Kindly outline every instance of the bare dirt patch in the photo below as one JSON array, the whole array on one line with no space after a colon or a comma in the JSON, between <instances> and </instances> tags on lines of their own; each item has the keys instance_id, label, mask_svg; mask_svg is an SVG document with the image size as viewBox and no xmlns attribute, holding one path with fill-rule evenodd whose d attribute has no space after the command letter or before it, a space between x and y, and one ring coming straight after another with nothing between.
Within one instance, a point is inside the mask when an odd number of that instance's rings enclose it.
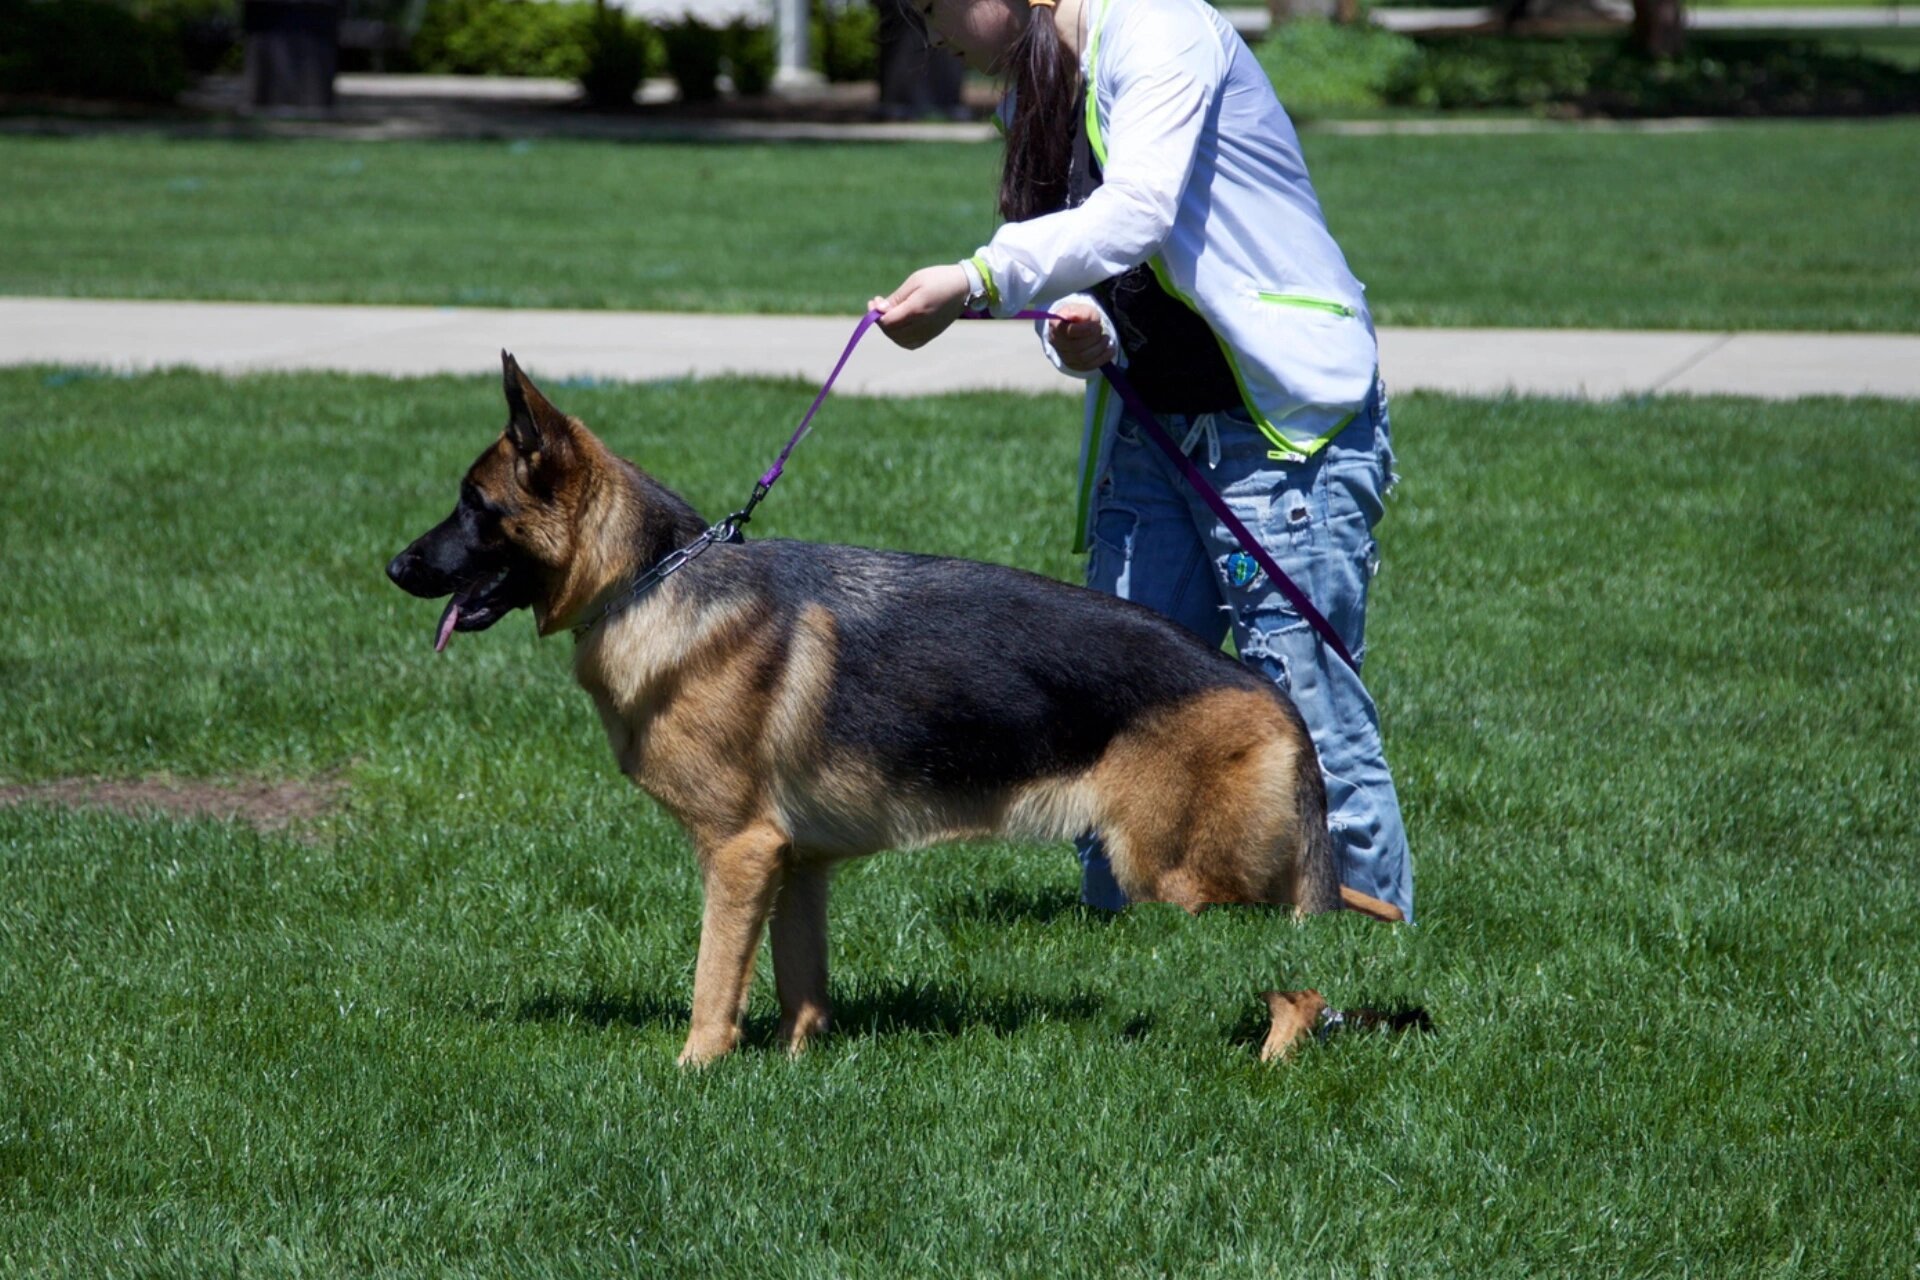
<instances>
[{"instance_id":1,"label":"bare dirt patch","mask_svg":"<svg viewBox=\"0 0 1920 1280\"><path fill-rule=\"evenodd\" d=\"M96 809L134 816L158 816L241 821L261 832L278 832L305 826L331 813L345 792L344 781L331 777L296 781L247 779L215 781L151 777L134 779L67 778L32 784L0 784L0 808L29 802L73 809Z\"/></svg>"}]
</instances>

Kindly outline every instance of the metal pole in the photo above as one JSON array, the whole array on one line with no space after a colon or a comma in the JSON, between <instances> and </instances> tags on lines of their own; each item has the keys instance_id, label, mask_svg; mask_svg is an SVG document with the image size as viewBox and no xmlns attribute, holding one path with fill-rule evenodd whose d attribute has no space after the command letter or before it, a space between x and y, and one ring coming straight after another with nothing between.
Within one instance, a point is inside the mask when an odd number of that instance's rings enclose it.
<instances>
[{"instance_id":1,"label":"metal pole","mask_svg":"<svg viewBox=\"0 0 1920 1280\"><path fill-rule=\"evenodd\" d=\"M810 0L774 0L777 46L777 63L772 87L777 91L812 88L823 83L824 77L810 66L809 36Z\"/></svg>"}]
</instances>

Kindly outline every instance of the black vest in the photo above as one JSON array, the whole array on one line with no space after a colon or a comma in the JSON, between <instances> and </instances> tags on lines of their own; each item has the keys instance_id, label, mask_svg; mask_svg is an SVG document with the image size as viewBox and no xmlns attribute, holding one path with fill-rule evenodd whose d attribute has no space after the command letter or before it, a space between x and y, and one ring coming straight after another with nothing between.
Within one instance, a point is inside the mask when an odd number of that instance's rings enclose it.
<instances>
[{"instance_id":1,"label":"black vest","mask_svg":"<svg viewBox=\"0 0 1920 1280\"><path fill-rule=\"evenodd\" d=\"M1198 313L1163 289L1149 265L1142 264L1091 289L1113 319L1128 363L1128 375L1148 407L1158 414L1197 414L1242 408L1244 402L1228 361L1212 330ZM1082 125L1077 128L1069 179L1068 207L1080 206L1100 185L1103 177Z\"/></svg>"}]
</instances>

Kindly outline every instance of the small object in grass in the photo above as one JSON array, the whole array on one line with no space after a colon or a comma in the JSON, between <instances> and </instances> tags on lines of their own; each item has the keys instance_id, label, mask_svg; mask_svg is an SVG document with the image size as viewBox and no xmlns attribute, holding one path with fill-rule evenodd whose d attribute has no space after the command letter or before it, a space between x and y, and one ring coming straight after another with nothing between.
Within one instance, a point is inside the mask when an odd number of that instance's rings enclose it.
<instances>
[{"instance_id":1,"label":"small object in grass","mask_svg":"<svg viewBox=\"0 0 1920 1280\"><path fill-rule=\"evenodd\" d=\"M1260 1052L1260 1061L1266 1062L1289 1057L1300 1042L1311 1035L1329 1006L1315 989L1289 992L1270 991L1264 994L1272 1019L1268 1034Z\"/></svg>"},{"instance_id":2,"label":"small object in grass","mask_svg":"<svg viewBox=\"0 0 1920 1280\"><path fill-rule=\"evenodd\" d=\"M1425 1009L1420 1007L1391 1011L1369 1008L1338 1009L1330 1007L1318 991L1267 992L1264 997L1272 1018L1269 1031L1260 1053L1260 1060L1264 1062L1287 1058L1309 1036L1324 1042L1337 1032L1382 1029L1397 1032L1412 1029L1429 1032L1433 1030L1432 1020Z\"/></svg>"},{"instance_id":3,"label":"small object in grass","mask_svg":"<svg viewBox=\"0 0 1920 1280\"><path fill-rule=\"evenodd\" d=\"M1321 1009L1314 1035L1323 1041L1340 1031L1385 1030L1396 1032L1414 1029L1430 1033L1433 1029L1432 1020L1424 1008L1416 1006L1408 1009L1389 1011L1363 1007L1343 1010L1328 1007Z\"/></svg>"}]
</instances>

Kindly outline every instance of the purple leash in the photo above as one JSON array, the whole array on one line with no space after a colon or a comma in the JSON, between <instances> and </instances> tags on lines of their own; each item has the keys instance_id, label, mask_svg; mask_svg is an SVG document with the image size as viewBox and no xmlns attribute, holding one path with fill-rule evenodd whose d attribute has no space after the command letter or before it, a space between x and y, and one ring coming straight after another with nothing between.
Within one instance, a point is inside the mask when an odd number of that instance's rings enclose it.
<instances>
[{"instance_id":1,"label":"purple leash","mask_svg":"<svg viewBox=\"0 0 1920 1280\"><path fill-rule=\"evenodd\" d=\"M858 323L838 360L793 434L774 463L757 482L754 495L740 516L740 523L745 523L752 509L780 477L785 465L797 444L809 433L812 422L858 344L881 317L879 311L868 311Z\"/></svg>"},{"instance_id":2,"label":"purple leash","mask_svg":"<svg viewBox=\"0 0 1920 1280\"><path fill-rule=\"evenodd\" d=\"M1168 434L1117 364L1109 361L1100 370L1131 416L1138 422L1281 593L1346 665L1358 672L1359 666L1334 628L1260 544ZM595 624L614 608L638 597L716 542L739 542L741 527L749 522L755 509L779 479L793 451L810 430L815 417L859 343L880 318L879 311L868 311L858 322L835 365L773 465L759 478L745 507L729 515L638 577L631 588L574 629L577 636ZM1037 320L1065 320L1047 311L1029 310L1006 318ZM960 319L985 320L995 318L986 313L963 312Z\"/></svg>"},{"instance_id":3,"label":"purple leash","mask_svg":"<svg viewBox=\"0 0 1920 1280\"><path fill-rule=\"evenodd\" d=\"M1348 667L1357 674L1360 666L1330 622L1314 606L1301 588L1284 572L1230 508L1223 496L1207 482L1196 464L1182 452L1142 400L1122 370L1113 361L1102 366L1101 371L1127 409L1249 555L1255 560L1288 602Z\"/></svg>"},{"instance_id":4,"label":"purple leash","mask_svg":"<svg viewBox=\"0 0 1920 1280\"><path fill-rule=\"evenodd\" d=\"M637 576L626 590L614 596L571 629L577 640L615 610L633 602L716 543L742 542L741 528L751 520L753 512L782 475L784 467L796 446L809 432L814 419L860 341L877 322L881 313L871 310L859 321L834 367L776 460L756 483L747 503Z\"/></svg>"},{"instance_id":5,"label":"purple leash","mask_svg":"<svg viewBox=\"0 0 1920 1280\"><path fill-rule=\"evenodd\" d=\"M1117 363L1109 361L1099 370L1128 411L1239 543L1291 605L1349 668L1358 673L1359 665L1334 628L1231 510L1227 502L1167 433ZM1009 318L1040 320L1066 320L1046 311L1022 311ZM985 313L963 313L962 319L989 319ZM876 317L870 313L869 324Z\"/></svg>"}]
</instances>

